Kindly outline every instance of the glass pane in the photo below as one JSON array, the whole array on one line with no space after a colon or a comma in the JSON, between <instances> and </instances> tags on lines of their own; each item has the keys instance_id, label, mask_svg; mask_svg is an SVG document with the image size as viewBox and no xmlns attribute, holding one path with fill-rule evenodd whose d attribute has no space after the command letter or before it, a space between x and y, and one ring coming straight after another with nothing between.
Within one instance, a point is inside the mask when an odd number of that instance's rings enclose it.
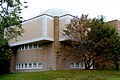
<instances>
[{"instance_id":1,"label":"glass pane","mask_svg":"<svg viewBox=\"0 0 120 80\"><path fill-rule=\"evenodd\" d=\"M22 50L24 50L24 46L22 46Z\"/></svg>"},{"instance_id":2,"label":"glass pane","mask_svg":"<svg viewBox=\"0 0 120 80\"><path fill-rule=\"evenodd\" d=\"M27 68L27 63L25 63L25 68Z\"/></svg>"},{"instance_id":3,"label":"glass pane","mask_svg":"<svg viewBox=\"0 0 120 80\"><path fill-rule=\"evenodd\" d=\"M22 63L22 67L23 69L23 65Z\"/></svg>"},{"instance_id":4,"label":"glass pane","mask_svg":"<svg viewBox=\"0 0 120 80\"><path fill-rule=\"evenodd\" d=\"M42 67L42 63L38 63L38 67Z\"/></svg>"},{"instance_id":5,"label":"glass pane","mask_svg":"<svg viewBox=\"0 0 120 80\"><path fill-rule=\"evenodd\" d=\"M19 67L20 69L20 65L19 63Z\"/></svg>"},{"instance_id":6,"label":"glass pane","mask_svg":"<svg viewBox=\"0 0 120 80\"><path fill-rule=\"evenodd\" d=\"M33 67L37 67L37 63L33 63Z\"/></svg>"},{"instance_id":7,"label":"glass pane","mask_svg":"<svg viewBox=\"0 0 120 80\"><path fill-rule=\"evenodd\" d=\"M76 63L75 66L76 67L78 68L79 67L79 63Z\"/></svg>"},{"instance_id":8,"label":"glass pane","mask_svg":"<svg viewBox=\"0 0 120 80\"><path fill-rule=\"evenodd\" d=\"M82 61L80 64L81 67L84 67L84 65Z\"/></svg>"},{"instance_id":9,"label":"glass pane","mask_svg":"<svg viewBox=\"0 0 120 80\"><path fill-rule=\"evenodd\" d=\"M38 44L38 48L42 48L42 44Z\"/></svg>"},{"instance_id":10,"label":"glass pane","mask_svg":"<svg viewBox=\"0 0 120 80\"><path fill-rule=\"evenodd\" d=\"M37 44L34 44L34 48L37 48Z\"/></svg>"},{"instance_id":11,"label":"glass pane","mask_svg":"<svg viewBox=\"0 0 120 80\"><path fill-rule=\"evenodd\" d=\"M29 63L29 68L32 68L32 63Z\"/></svg>"},{"instance_id":12,"label":"glass pane","mask_svg":"<svg viewBox=\"0 0 120 80\"><path fill-rule=\"evenodd\" d=\"M70 67L74 67L74 63L70 63Z\"/></svg>"},{"instance_id":13,"label":"glass pane","mask_svg":"<svg viewBox=\"0 0 120 80\"><path fill-rule=\"evenodd\" d=\"M28 49L28 45L25 45L25 49Z\"/></svg>"},{"instance_id":14,"label":"glass pane","mask_svg":"<svg viewBox=\"0 0 120 80\"><path fill-rule=\"evenodd\" d=\"M29 48L30 49L32 49L32 45L30 43Z\"/></svg>"}]
</instances>

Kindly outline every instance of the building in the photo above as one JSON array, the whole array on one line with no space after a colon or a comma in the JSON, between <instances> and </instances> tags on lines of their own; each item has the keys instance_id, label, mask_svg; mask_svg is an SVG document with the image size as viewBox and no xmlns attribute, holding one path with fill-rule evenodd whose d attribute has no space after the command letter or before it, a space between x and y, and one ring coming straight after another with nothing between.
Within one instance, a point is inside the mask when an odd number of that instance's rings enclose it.
<instances>
[{"instance_id":1,"label":"building","mask_svg":"<svg viewBox=\"0 0 120 80\"><path fill-rule=\"evenodd\" d=\"M20 71L18 72L35 71L53 70L69 69L78 68L84 68L84 66L79 63L74 61L75 60L69 61L72 59L67 60L66 62L62 62L62 60L58 62L59 48L59 42L64 40L64 38L62 34L63 29L64 29L66 24L70 22L70 20L74 17L71 15L66 11L59 9L48 9L50 10L43 11L40 15L33 18L25 21L22 23L22 27L25 31L22 35L24 36L20 37L22 36L19 36L17 41L15 40L11 40L10 39L9 44L13 49L13 50L11 53L11 64L10 68L11 72Z\"/></svg>"},{"instance_id":2,"label":"building","mask_svg":"<svg viewBox=\"0 0 120 80\"><path fill-rule=\"evenodd\" d=\"M83 63L78 61L74 58L75 59L71 58L74 57L71 55L68 57L63 58L60 54L59 51L59 44L60 42L65 40L64 36L62 34L63 29L66 27L65 25L70 22L71 19L75 17L73 16L66 11L59 9L49 9L45 11L44 11L37 16L28 20L24 21L22 24L22 28L23 28L25 32L22 34L22 38L21 36L19 36L17 41L13 39L9 41L9 45L12 47L10 65L10 71L13 72L25 72L38 71L55 70L61 70L78 69L84 69L85 67ZM113 21L112 24L116 23L116 26L119 22L118 30L120 30L120 22L118 21ZM93 68L92 66L91 69Z\"/></svg>"}]
</instances>

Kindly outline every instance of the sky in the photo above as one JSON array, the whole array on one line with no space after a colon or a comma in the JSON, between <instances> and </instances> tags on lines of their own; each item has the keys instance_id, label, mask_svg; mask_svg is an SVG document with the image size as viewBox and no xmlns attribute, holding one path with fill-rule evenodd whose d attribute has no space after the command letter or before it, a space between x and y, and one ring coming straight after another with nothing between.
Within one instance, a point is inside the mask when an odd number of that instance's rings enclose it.
<instances>
[{"instance_id":1,"label":"sky","mask_svg":"<svg viewBox=\"0 0 120 80\"><path fill-rule=\"evenodd\" d=\"M29 3L25 4L26 5L29 7L27 9L23 9L22 14L23 19L26 20L34 17L39 15L42 11L44 11L48 9L57 8L62 9L67 11L71 14L75 16L79 16L80 18L81 14L89 14L89 16L90 18L97 17L101 15L103 15L104 16L106 21L109 21L117 19L120 20L120 0L21 0L21 2L24 2L25 1Z\"/></svg>"}]
</instances>

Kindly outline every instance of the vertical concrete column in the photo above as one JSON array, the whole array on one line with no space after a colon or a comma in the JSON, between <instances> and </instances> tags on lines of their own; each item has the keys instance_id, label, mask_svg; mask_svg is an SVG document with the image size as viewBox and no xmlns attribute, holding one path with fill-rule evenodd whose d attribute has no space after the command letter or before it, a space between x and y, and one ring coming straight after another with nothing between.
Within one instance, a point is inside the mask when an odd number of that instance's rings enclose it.
<instances>
[{"instance_id":1,"label":"vertical concrete column","mask_svg":"<svg viewBox=\"0 0 120 80\"><path fill-rule=\"evenodd\" d=\"M58 65L58 60L59 48L59 17L55 16L54 19L54 48L55 60L55 67L57 71Z\"/></svg>"},{"instance_id":2,"label":"vertical concrete column","mask_svg":"<svg viewBox=\"0 0 120 80\"><path fill-rule=\"evenodd\" d=\"M42 18L42 36L45 40L47 37L47 19L46 15L43 15Z\"/></svg>"}]
</instances>

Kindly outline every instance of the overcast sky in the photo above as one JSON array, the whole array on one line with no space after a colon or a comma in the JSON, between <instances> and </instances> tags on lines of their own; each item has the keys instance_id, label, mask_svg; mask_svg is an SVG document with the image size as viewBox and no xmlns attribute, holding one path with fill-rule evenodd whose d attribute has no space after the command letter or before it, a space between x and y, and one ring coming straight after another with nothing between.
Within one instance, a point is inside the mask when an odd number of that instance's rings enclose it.
<instances>
[{"instance_id":1,"label":"overcast sky","mask_svg":"<svg viewBox=\"0 0 120 80\"><path fill-rule=\"evenodd\" d=\"M43 11L48 10L46 9L57 8L62 9L67 11L71 14L76 16L80 16L82 14L89 14L89 17L93 18L94 17L98 17L96 16L101 15L105 16L106 21L114 20L116 19L120 20L120 0L21 0L23 3L23 1L27 1L29 3L25 4L29 7L27 9L23 9L23 11L22 15L24 19L25 20L29 19L38 15Z\"/></svg>"}]
</instances>

